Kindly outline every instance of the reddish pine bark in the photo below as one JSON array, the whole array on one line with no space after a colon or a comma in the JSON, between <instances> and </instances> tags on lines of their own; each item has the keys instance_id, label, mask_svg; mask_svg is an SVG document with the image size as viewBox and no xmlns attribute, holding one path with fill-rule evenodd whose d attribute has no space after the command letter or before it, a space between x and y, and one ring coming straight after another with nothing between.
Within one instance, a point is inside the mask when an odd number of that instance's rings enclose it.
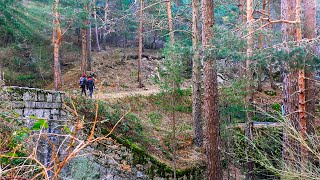
<instances>
[{"instance_id":1,"label":"reddish pine bark","mask_svg":"<svg viewBox=\"0 0 320 180\"><path fill-rule=\"evenodd\" d=\"M316 88L315 81L313 81L315 74L314 70L311 68L307 68L306 71L306 77L305 82L306 82L305 86L306 90L306 101L307 123L307 133L310 135L314 134L315 130L315 118L314 120L315 110ZM305 30L304 37L308 39L312 39L316 37L316 1L314 0L305 0L304 3L304 16L305 14L304 28Z\"/></svg>"},{"instance_id":2,"label":"reddish pine bark","mask_svg":"<svg viewBox=\"0 0 320 180\"><path fill-rule=\"evenodd\" d=\"M170 0L169 0L167 0L166 6L167 10L167 17L169 30L170 36L170 41L172 45L175 43L174 36L173 24L172 19L171 2Z\"/></svg>"},{"instance_id":3,"label":"reddish pine bark","mask_svg":"<svg viewBox=\"0 0 320 180\"><path fill-rule=\"evenodd\" d=\"M54 89L57 90L58 90L58 88L61 83L61 74L59 62L59 49L62 38L62 33L60 25L59 16L58 10L59 0L55 0L54 3L54 25L53 35L54 51Z\"/></svg>"},{"instance_id":4,"label":"reddish pine bark","mask_svg":"<svg viewBox=\"0 0 320 180\"><path fill-rule=\"evenodd\" d=\"M205 94L204 103L205 117L207 121L207 129L206 133L207 141L206 145L207 163L207 180L222 180L222 172L220 160L219 143L219 123L218 100L218 92L217 75L216 64L214 60L210 56L205 58L206 60L204 66L204 77L205 75L204 84ZM204 52L210 45L210 41L214 36L213 32L214 18L214 10L213 0L202 0L202 17L203 21L202 26L202 45Z\"/></svg>"}]
</instances>

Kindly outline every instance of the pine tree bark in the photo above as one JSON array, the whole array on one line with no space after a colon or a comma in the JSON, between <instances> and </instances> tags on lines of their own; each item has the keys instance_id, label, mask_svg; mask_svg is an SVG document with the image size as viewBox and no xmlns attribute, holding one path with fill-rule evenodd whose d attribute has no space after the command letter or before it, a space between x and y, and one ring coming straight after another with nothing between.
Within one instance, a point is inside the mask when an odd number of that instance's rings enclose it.
<instances>
[{"instance_id":1,"label":"pine tree bark","mask_svg":"<svg viewBox=\"0 0 320 180\"><path fill-rule=\"evenodd\" d=\"M263 68L261 64L259 64L258 67L258 80L257 91L262 92L262 82ZM264 41L264 37L263 33L260 33L259 38L259 49L261 50L263 49ZM265 18L267 2L267 0L263 0L262 9L262 11L261 18ZM263 25L264 24L264 20L261 20L261 24Z\"/></svg>"},{"instance_id":2,"label":"pine tree bark","mask_svg":"<svg viewBox=\"0 0 320 180\"><path fill-rule=\"evenodd\" d=\"M87 68L88 66L87 70L92 71L92 34L91 21L88 17L87 24L87 36L86 34L87 41L86 39L87 45L86 43L87 47Z\"/></svg>"},{"instance_id":3,"label":"pine tree bark","mask_svg":"<svg viewBox=\"0 0 320 180\"><path fill-rule=\"evenodd\" d=\"M107 13L108 5L108 1L106 0L104 10L104 24L103 31L102 42L103 50L106 50L107 48L107 41L106 43L107 39Z\"/></svg>"},{"instance_id":4,"label":"pine tree bark","mask_svg":"<svg viewBox=\"0 0 320 180\"><path fill-rule=\"evenodd\" d=\"M142 35L143 29L143 0L140 0L140 4L139 19L139 30L138 34L139 42L139 47L138 54L139 52L138 69L138 76L139 88L141 88L143 87L142 80L142 57L143 43L143 39Z\"/></svg>"},{"instance_id":5,"label":"pine tree bark","mask_svg":"<svg viewBox=\"0 0 320 180\"><path fill-rule=\"evenodd\" d=\"M202 117L202 108L201 103L202 105L201 96L201 66L199 50L198 51L199 45L199 33L198 26L199 16L199 12L200 0L192 0L192 31L193 53L194 51L193 60L192 76L193 82L192 86L193 90L193 96L192 94L193 102L192 110L193 114L194 130L194 144L199 147L203 146L203 138Z\"/></svg>"},{"instance_id":6,"label":"pine tree bark","mask_svg":"<svg viewBox=\"0 0 320 180\"><path fill-rule=\"evenodd\" d=\"M2 80L4 79L3 74L3 64L2 66L3 62L4 61L0 60L0 87L4 85L4 81Z\"/></svg>"},{"instance_id":7,"label":"pine tree bark","mask_svg":"<svg viewBox=\"0 0 320 180\"><path fill-rule=\"evenodd\" d=\"M251 57L253 54L253 23L253 0L248 0L246 1L247 5L247 17L248 31L249 35L247 37L247 50L246 71L246 77L247 81L246 90L247 95L245 101L246 99L246 108L247 106L246 118L247 120L245 130L245 134L248 142L247 143L246 151L247 157L247 168L246 179L249 180L255 179L254 174L254 162L250 159L249 154L251 150L251 142L253 138L253 124L252 120L253 114L250 108L252 108L253 96L253 88L251 83L253 82L252 80L251 61Z\"/></svg>"},{"instance_id":8,"label":"pine tree bark","mask_svg":"<svg viewBox=\"0 0 320 180\"><path fill-rule=\"evenodd\" d=\"M315 119L314 117L315 113L316 85L314 80L313 80L315 76L315 73L312 67L308 68L307 66L306 71L306 78L305 82L306 90L306 97L307 127L307 133L312 136L315 132ZM304 0L303 4L304 6L304 13L305 17L304 26L305 32L304 37L308 39L312 39L316 37L316 0Z\"/></svg>"},{"instance_id":9,"label":"pine tree bark","mask_svg":"<svg viewBox=\"0 0 320 180\"><path fill-rule=\"evenodd\" d=\"M101 51L99 39L98 28L97 16L96 1L94 0L93 2L94 10L94 14L95 30L95 36L96 48L97 52L100 52Z\"/></svg>"},{"instance_id":10,"label":"pine tree bark","mask_svg":"<svg viewBox=\"0 0 320 180\"><path fill-rule=\"evenodd\" d=\"M86 70L87 66L87 45L86 38L87 34L86 30L87 24L87 20L85 19L84 21L83 19L82 35L82 61L81 70L82 74L86 74L87 68ZM86 13L87 9L87 5L85 5L84 10Z\"/></svg>"},{"instance_id":11,"label":"pine tree bark","mask_svg":"<svg viewBox=\"0 0 320 180\"><path fill-rule=\"evenodd\" d=\"M169 31L170 37L170 41L172 45L175 43L174 34L174 32L172 18L171 4L171 0L167 0L166 6L167 10L167 16Z\"/></svg>"},{"instance_id":12,"label":"pine tree bark","mask_svg":"<svg viewBox=\"0 0 320 180\"><path fill-rule=\"evenodd\" d=\"M204 80L204 84L205 94L204 103L205 117L207 121L207 128L206 135L207 141L206 145L207 163L207 180L222 180L222 172L220 160L219 143L220 139L219 132L219 123L218 100L218 89L217 76L216 63L211 56L205 57L204 72L205 79ZM213 31L214 19L214 4L213 0L202 0L202 21L203 19L202 28L202 47L205 52L209 48L211 39L214 37Z\"/></svg>"},{"instance_id":13,"label":"pine tree bark","mask_svg":"<svg viewBox=\"0 0 320 180\"><path fill-rule=\"evenodd\" d=\"M60 25L58 8L59 4L59 0L55 0L54 3L54 9L53 7L54 13L54 27L53 34L54 52L54 89L57 90L58 90L59 86L61 83L61 74L59 56L59 49L62 38L62 33Z\"/></svg>"}]
</instances>

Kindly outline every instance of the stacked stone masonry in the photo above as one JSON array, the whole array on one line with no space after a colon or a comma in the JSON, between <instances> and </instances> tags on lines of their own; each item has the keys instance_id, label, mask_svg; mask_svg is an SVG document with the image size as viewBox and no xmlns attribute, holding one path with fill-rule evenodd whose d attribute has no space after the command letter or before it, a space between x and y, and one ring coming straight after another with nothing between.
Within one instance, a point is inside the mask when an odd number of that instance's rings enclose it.
<instances>
[{"instance_id":1,"label":"stacked stone masonry","mask_svg":"<svg viewBox=\"0 0 320 180\"><path fill-rule=\"evenodd\" d=\"M16 87L3 87L0 93L0 99L6 102L6 101L11 103L13 109L22 117L28 117L32 115L37 116L35 117L55 120L67 119L67 114L62 108L62 103L65 95L63 92L43 90L34 88Z\"/></svg>"}]
</instances>

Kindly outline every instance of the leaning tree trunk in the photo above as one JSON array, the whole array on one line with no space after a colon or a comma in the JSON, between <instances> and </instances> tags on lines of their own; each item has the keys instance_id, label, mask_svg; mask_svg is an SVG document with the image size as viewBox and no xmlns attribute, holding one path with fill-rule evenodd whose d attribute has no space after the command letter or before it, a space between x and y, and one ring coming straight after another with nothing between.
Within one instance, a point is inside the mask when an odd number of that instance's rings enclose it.
<instances>
[{"instance_id":1,"label":"leaning tree trunk","mask_svg":"<svg viewBox=\"0 0 320 180\"><path fill-rule=\"evenodd\" d=\"M141 72L142 66L141 68L142 64L142 56L143 44L142 39L143 23L143 0L140 0L140 4L139 19L139 30L138 34L139 42L139 50L138 54L139 52L138 69L138 76L139 88L142 88L143 87L142 80L142 70Z\"/></svg>"},{"instance_id":2,"label":"leaning tree trunk","mask_svg":"<svg viewBox=\"0 0 320 180\"><path fill-rule=\"evenodd\" d=\"M172 45L175 43L174 34L173 26L172 17L171 4L171 0L167 0L166 6L167 10L167 17L169 30L170 36L170 41Z\"/></svg>"},{"instance_id":3,"label":"leaning tree trunk","mask_svg":"<svg viewBox=\"0 0 320 180\"><path fill-rule=\"evenodd\" d=\"M209 56L205 57L204 72L205 77L204 82L205 95L204 102L205 118L207 121L207 128L206 135L207 141L206 145L207 163L207 180L221 180L223 176L222 175L222 170L220 162L220 158L219 143L220 138L219 134L219 123L218 100L218 91L217 76L216 63L210 54ZM203 21L202 26L202 45L203 51L208 51L209 49L211 39L214 37L213 31L214 19L214 4L213 0L202 0L202 17Z\"/></svg>"},{"instance_id":4,"label":"leaning tree trunk","mask_svg":"<svg viewBox=\"0 0 320 180\"><path fill-rule=\"evenodd\" d=\"M194 144L200 148L203 144L203 139L202 118L202 110L201 103L202 105L201 96L201 67L200 56L198 48L199 44L199 33L198 28L199 12L200 0L192 0L192 31L193 53L194 51L193 60L192 77L193 81L192 83L193 92L192 96L193 100L193 106L192 106L194 129Z\"/></svg>"}]
</instances>

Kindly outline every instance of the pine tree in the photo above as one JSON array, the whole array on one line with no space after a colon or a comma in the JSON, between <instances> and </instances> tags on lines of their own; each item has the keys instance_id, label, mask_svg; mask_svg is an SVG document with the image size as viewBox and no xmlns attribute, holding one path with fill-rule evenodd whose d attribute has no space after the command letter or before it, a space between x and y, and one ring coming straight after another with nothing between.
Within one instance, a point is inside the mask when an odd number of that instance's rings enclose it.
<instances>
[{"instance_id":1,"label":"pine tree","mask_svg":"<svg viewBox=\"0 0 320 180\"><path fill-rule=\"evenodd\" d=\"M200 1L198 0L192 0L192 31L193 53L194 51L193 59L192 78L193 82L192 86L193 90L193 103L192 110L193 114L194 130L194 144L200 148L203 144L203 139L202 118L202 110L201 103L202 105L201 96L201 66L200 57L198 49L199 43L199 33L198 29L199 11Z\"/></svg>"},{"instance_id":2,"label":"pine tree","mask_svg":"<svg viewBox=\"0 0 320 180\"><path fill-rule=\"evenodd\" d=\"M214 4L213 0L202 0L202 21L203 19L202 28L202 47L205 54L206 54L204 68L204 83L205 95L204 102L205 118L207 122L207 128L206 135L207 141L206 145L207 161L207 176L208 180L222 180L222 171L220 162L219 141L219 123L218 100L218 91L217 74L216 63L209 53L210 46L210 42L214 36L213 32L214 18Z\"/></svg>"}]
</instances>

